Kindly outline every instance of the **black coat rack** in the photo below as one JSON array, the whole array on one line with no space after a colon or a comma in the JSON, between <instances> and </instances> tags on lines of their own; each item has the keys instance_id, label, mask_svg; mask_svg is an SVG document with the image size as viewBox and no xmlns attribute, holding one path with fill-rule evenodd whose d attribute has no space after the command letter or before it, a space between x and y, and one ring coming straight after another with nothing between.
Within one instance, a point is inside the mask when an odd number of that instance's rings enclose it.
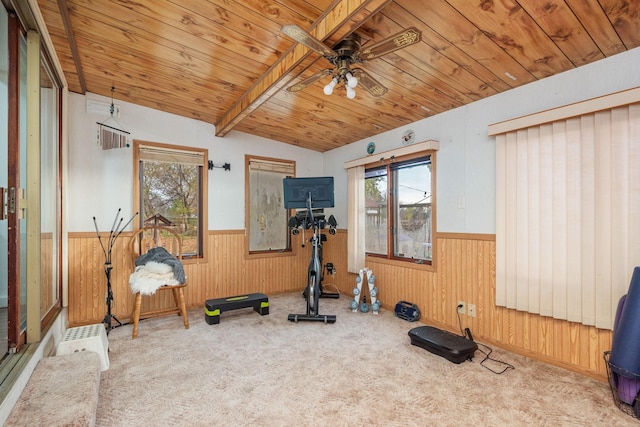
<instances>
[{"instance_id":1,"label":"black coat rack","mask_svg":"<svg viewBox=\"0 0 640 427\"><path fill-rule=\"evenodd\" d=\"M112 263L112 251L116 241L122 232L133 220L138 214L137 212L131 217L127 223L123 224L123 218L121 216L121 209L118 209L117 213L110 231L107 241L103 243L97 224L96 217L93 217L94 224L99 242L105 257L104 270L107 282L107 289L105 301L107 308L107 312L103 320L107 333L112 329L116 327L123 326L123 323L115 317L112 313L113 292L111 282L111 272L113 268ZM116 323L115 327L113 324L114 320Z\"/></svg>"}]
</instances>

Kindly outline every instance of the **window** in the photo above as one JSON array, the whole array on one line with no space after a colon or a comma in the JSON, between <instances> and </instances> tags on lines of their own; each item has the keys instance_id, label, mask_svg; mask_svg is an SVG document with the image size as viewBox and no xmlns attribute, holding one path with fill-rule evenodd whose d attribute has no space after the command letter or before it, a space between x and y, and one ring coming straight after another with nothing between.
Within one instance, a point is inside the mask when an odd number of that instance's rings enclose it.
<instances>
[{"instance_id":1,"label":"window","mask_svg":"<svg viewBox=\"0 0 640 427\"><path fill-rule=\"evenodd\" d=\"M383 165L365 169L365 248L367 255L385 257L390 259L409 260L421 264L431 264L432 258L433 228L433 204L432 155L422 155L418 157L396 161L392 160Z\"/></svg>"},{"instance_id":2,"label":"window","mask_svg":"<svg viewBox=\"0 0 640 427\"><path fill-rule=\"evenodd\" d=\"M39 260L41 285L40 306L42 320L56 312L60 305L61 285L59 263L60 265L60 228L61 206L59 174L60 160L59 156L60 146L60 83L48 57L43 50L41 57L40 72L40 160L41 164L40 175L40 209L41 213L40 254Z\"/></svg>"},{"instance_id":3,"label":"window","mask_svg":"<svg viewBox=\"0 0 640 427\"><path fill-rule=\"evenodd\" d=\"M245 215L246 221L248 256L256 257L278 255L291 255L291 244L288 226L288 211L284 208L283 189L283 178L295 176L295 162L287 160L275 159L252 156L246 156L246 203L245 201L246 211Z\"/></svg>"},{"instance_id":4,"label":"window","mask_svg":"<svg viewBox=\"0 0 640 427\"><path fill-rule=\"evenodd\" d=\"M204 237L206 230L206 207L207 181L204 173L207 162L207 150L137 141L133 141L136 155L134 162L134 173L137 179L134 203L139 213L139 226L159 224L174 228L182 238L183 258L204 258Z\"/></svg>"}]
</instances>

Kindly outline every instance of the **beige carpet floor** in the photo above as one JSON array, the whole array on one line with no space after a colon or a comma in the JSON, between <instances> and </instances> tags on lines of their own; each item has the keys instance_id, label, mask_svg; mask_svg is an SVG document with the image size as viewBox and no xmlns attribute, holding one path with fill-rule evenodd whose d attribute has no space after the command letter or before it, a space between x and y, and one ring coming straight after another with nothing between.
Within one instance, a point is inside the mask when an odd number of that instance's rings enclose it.
<instances>
[{"instance_id":1,"label":"beige carpet floor","mask_svg":"<svg viewBox=\"0 0 640 427\"><path fill-rule=\"evenodd\" d=\"M299 293L270 296L270 314L262 317L249 308L223 313L219 325L207 325L202 310L189 310L191 329L185 330L179 317L173 315L141 321L138 340L131 340L131 325L114 329L109 333L110 369L102 374L97 426L215 426L219 425L322 426L608 426L640 425L638 421L615 407L608 384L495 348L492 356L516 367L498 376L480 365L480 353L470 362L455 364L411 344L407 332L420 324L407 322L395 317L391 311L383 310L379 315L354 313L348 308L350 296L321 300L320 313L338 315L336 324L309 322L292 323L287 320L288 313L304 313L305 302ZM491 368L501 369L500 364L490 363Z\"/></svg>"}]
</instances>

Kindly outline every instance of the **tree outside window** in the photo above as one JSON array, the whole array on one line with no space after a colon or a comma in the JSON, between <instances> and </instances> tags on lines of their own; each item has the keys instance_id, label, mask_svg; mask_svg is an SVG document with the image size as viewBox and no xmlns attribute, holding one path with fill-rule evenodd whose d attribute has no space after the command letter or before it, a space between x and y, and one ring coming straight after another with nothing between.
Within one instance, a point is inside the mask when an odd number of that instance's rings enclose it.
<instances>
[{"instance_id":1,"label":"tree outside window","mask_svg":"<svg viewBox=\"0 0 640 427\"><path fill-rule=\"evenodd\" d=\"M206 183L204 175L207 154L204 150L181 148L157 144L137 144L138 161L139 205L141 226L148 225L162 225L175 229L182 238L183 257L203 257L203 247L204 221L205 217L204 213L203 188Z\"/></svg>"}]
</instances>

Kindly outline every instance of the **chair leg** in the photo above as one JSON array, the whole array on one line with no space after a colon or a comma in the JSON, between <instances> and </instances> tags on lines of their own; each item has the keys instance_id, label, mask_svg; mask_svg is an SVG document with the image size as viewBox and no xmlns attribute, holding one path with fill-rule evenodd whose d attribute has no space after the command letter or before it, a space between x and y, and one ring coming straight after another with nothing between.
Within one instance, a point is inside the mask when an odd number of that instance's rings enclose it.
<instances>
[{"instance_id":1,"label":"chair leg","mask_svg":"<svg viewBox=\"0 0 640 427\"><path fill-rule=\"evenodd\" d=\"M183 288L172 289L174 298L176 305L179 309L180 313L179 313L183 318L185 329L189 329L189 324L185 301L184 302L184 297Z\"/></svg>"},{"instance_id":2,"label":"chair leg","mask_svg":"<svg viewBox=\"0 0 640 427\"><path fill-rule=\"evenodd\" d=\"M139 292L135 294L135 301L134 308L132 314L133 330L132 335L132 339L136 339L138 334L138 327L140 315L141 305L141 295Z\"/></svg>"}]
</instances>

